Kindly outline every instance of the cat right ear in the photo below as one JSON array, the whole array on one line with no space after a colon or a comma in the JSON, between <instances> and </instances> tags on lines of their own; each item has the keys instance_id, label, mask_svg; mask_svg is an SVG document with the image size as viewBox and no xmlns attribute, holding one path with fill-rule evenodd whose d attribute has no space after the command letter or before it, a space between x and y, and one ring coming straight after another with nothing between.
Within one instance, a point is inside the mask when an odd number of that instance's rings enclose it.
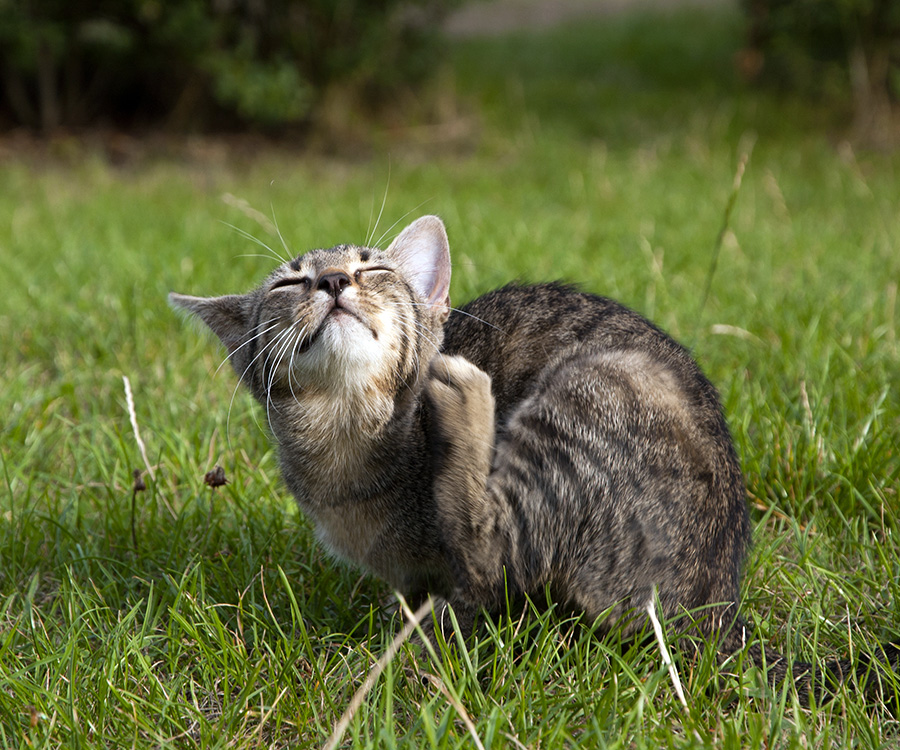
<instances>
[{"instance_id":1,"label":"cat right ear","mask_svg":"<svg viewBox=\"0 0 900 750\"><path fill-rule=\"evenodd\" d=\"M449 291L451 271L448 237L443 223L437 216L423 216L406 227L385 252L397 259L410 279L413 286L422 298L434 308L443 308L442 312L444 316L449 315Z\"/></svg>"},{"instance_id":2,"label":"cat right ear","mask_svg":"<svg viewBox=\"0 0 900 750\"><path fill-rule=\"evenodd\" d=\"M174 307L186 310L201 319L220 339L230 354L243 344L248 326L246 297L239 295L230 295L206 298L183 295L172 292L168 296L169 303Z\"/></svg>"}]
</instances>

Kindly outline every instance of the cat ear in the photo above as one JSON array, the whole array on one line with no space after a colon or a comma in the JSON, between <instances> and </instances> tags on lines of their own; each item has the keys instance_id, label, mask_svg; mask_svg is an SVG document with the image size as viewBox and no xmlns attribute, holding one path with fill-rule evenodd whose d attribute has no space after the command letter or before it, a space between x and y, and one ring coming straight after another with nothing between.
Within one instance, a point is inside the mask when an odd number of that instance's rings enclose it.
<instances>
[{"instance_id":1,"label":"cat ear","mask_svg":"<svg viewBox=\"0 0 900 750\"><path fill-rule=\"evenodd\" d=\"M174 307L184 309L200 318L219 338L231 354L244 342L248 326L246 297L238 295L229 295L218 297L204 298L178 294L173 292L168 297L170 304Z\"/></svg>"},{"instance_id":2,"label":"cat ear","mask_svg":"<svg viewBox=\"0 0 900 750\"><path fill-rule=\"evenodd\" d=\"M446 314L449 314L449 291L451 271L448 237L443 223L437 216L425 216L418 219L405 228L385 252L398 261L414 288L431 306L446 308Z\"/></svg>"}]
</instances>

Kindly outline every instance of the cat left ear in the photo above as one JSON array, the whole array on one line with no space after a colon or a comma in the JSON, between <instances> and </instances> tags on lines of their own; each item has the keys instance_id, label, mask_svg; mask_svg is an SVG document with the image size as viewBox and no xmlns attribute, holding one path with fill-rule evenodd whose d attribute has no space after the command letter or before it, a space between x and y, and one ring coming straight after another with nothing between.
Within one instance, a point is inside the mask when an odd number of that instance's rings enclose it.
<instances>
[{"instance_id":1,"label":"cat left ear","mask_svg":"<svg viewBox=\"0 0 900 750\"><path fill-rule=\"evenodd\" d=\"M418 294L431 306L437 308L444 308L443 317L449 315L449 291L451 271L448 237L443 222L436 216L425 216L418 219L405 228L385 252L398 261Z\"/></svg>"},{"instance_id":2,"label":"cat left ear","mask_svg":"<svg viewBox=\"0 0 900 750\"><path fill-rule=\"evenodd\" d=\"M246 297L238 295L229 295L218 297L204 298L178 294L173 292L168 297L170 304L174 307L184 309L200 318L220 339L230 354L243 344L248 326L246 308Z\"/></svg>"}]
</instances>

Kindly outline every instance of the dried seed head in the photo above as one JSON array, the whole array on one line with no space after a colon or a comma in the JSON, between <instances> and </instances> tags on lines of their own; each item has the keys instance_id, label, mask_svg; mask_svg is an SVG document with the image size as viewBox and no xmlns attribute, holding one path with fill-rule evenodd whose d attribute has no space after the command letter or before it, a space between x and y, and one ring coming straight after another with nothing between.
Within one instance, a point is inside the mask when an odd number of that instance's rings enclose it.
<instances>
[{"instance_id":1,"label":"dried seed head","mask_svg":"<svg viewBox=\"0 0 900 750\"><path fill-rule=\"evenodd\" d=\"M210 488L217 488L225 485L228 481L226 478L224 469L221 466L217 465L213 469L207 472L204 477L204 481Z\"/></svg>"}]
</instances>

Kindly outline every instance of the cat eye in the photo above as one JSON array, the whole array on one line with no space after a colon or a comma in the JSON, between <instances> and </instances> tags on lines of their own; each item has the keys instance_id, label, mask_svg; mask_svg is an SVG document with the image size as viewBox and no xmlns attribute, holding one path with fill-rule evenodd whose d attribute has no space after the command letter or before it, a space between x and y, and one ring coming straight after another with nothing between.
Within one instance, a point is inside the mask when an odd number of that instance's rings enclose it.
<instances>
[{"instance_id":1,"label":"cat eye","mask_svg":"<svg viewBox=\"0 0 900 750\"><path fill-rule=\"evenodd\" d=\"M357 284L360 283L363 273L378 271L391 272L393 269L383 266L374 266L370 267L362 268L356 270L354 273L354 279Z\"/></svg>"},{"instance_id":2,"label":"cat eye","mask_svg":"<svg viewBox=\"0 0 900 750\"><path fill-rule=\"evenodd\" d=\"M309 286L310 282L309 277L285 277L273 283L269 290L271 292L284 287L300 285Z\"/></svg>"}]
</instances>

